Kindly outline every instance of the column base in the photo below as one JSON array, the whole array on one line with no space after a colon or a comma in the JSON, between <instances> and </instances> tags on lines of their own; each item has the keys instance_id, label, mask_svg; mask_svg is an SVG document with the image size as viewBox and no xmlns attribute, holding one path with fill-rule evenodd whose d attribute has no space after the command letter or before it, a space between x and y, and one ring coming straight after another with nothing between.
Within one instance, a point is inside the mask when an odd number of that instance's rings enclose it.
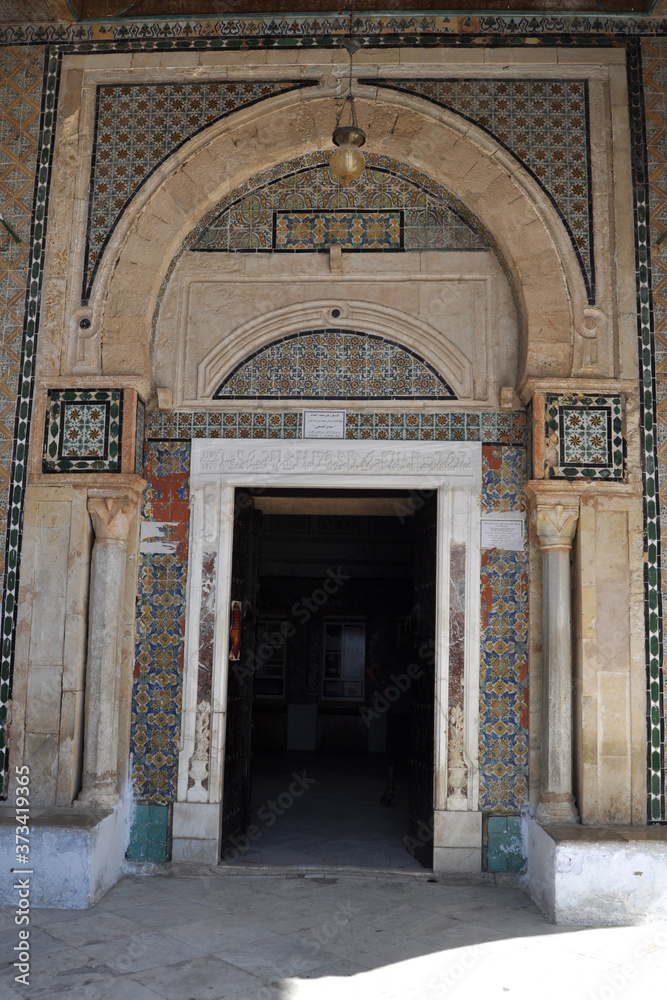
<instances>
[{"instance_id":1,"label":"column base","mask_svg":"<svg viewBox=\"0 0 667 1000\"><path fill-rule=\"evenodd\" d=\"M115 808L120 799L120 795L115 787L107 787L103 785L93 785L80 793L74 803L74 807L79 808L91 809L112 810Z\"/></svg>"},{"instance_id":2,"label":"column base","mask_svg":"<svg viewBox=\"0 0 667 1000\"><path fill-rule=\"evenodd\" d=\"M580 817L573 798L563 801L554 801L540 802L536 811L536 819L541 825L566 823L571 824L580 822Z\"/></svg>"}]
</instances>

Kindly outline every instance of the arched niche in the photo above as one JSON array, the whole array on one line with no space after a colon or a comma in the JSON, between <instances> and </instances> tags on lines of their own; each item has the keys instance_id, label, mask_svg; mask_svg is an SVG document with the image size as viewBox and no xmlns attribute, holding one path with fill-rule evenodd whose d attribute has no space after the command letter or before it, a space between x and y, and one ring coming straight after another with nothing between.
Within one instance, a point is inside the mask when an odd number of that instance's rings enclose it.
<instances>
[{"instance_id":1,"label":"arched niche","mask_svg":"<svg viewBox=\"0 0 667 1000\"><path fill-rule=\"evenodd\" d=\"M306 90L267 100L215 124L180 149L157 170L137 194L110 241L98 273L90 304L95 320L84 345L78 344L78 356L86 355L87 363L103 373L150 375L150 328L163 281L184 239L202 217L229 192L269 166L329 146L338 107L334 100ZM489 136L451 112L436 108L419 98L378 89L376 103L359 98L357 111L374 150L405 162L438 181L473 212L493 235L515 279L525 332L520 361L520 376L567 376L571 372L573 331L582 321L587 302L582 276L568 237L548 197L525 169Z\"/></svg>"},{"instance_id":2,"label":"arched niche","mask_svg":"<svg viewBox=\"0 0 667 1000\"><path fill-rule=\"evenodd\" d=\"M211 399L222 382L253 353L269 346L278 340L310 329L334 327L385 339L416 353L420 353L423 360L446 381L458 399L471 397L473 392L473 372L471 363L454 344L448 343L432 328L399 311L371 303L351 302L342 313L337 307L337 300L302 304L273 311L234 330L233 336L215 347L201 362L198 372L198 396L203 401Z\"/></svg>"}]
</instances>

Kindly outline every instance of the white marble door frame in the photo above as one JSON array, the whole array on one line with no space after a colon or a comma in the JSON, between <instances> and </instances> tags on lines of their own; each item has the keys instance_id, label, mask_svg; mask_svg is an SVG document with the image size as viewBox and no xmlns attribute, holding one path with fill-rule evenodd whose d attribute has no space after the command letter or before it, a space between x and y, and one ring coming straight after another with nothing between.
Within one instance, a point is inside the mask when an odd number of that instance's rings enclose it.
<instances>
[{"instance_id":1,"label":"white marble door frame","mask_svg":"<svg viewBox=\"0 0 667 1000\"><path fill-rule=\"evenodd\" d=\"M481 478L481 446L480 442L196 439L192 442L190 489L192 505L189 556L189 573L178 799L174 806L173 859L217 863L222 799L228 665L228 643L235 488L412 489L419 507L419 490L438 490L435 665L436 677L434 800L435 810L435 867L445 869L479 869L481 854L481 815L478 811L478 749L480 574L479 534ZM468 771L463 797L453 786L448 770L449 727L450 557L453 546L465 546L465 620L463 734L462 756ZM208 615L213 611L211 701L198 704L197 694L200 651L200 623L206 601Z\"/></svg>"}]
</instances>

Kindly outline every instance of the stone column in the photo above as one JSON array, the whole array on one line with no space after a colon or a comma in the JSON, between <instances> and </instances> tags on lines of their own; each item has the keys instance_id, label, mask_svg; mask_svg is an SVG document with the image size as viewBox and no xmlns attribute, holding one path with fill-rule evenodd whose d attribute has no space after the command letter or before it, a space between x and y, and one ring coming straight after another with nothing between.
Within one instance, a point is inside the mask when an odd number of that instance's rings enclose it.
<instances>
[{"instance_id":1,"label":"stone column","mask_svg":"<svg viewBox=\"0 0 667 1000\"><path fill-rule=\"evenodd\" d=\"M85 688L85 717L82 790L77 801L86 806L112 808L118 800L117 749L118 719L118 686L122 638L121 634L126 575L128 535L137 513L139 499L133 491L90 490L87 503L95 534L90 573L88 617L88 643Z\"/></svg>"},{"instance_id":2,"label":"stone column","mask_svg":"<svg viewBox=\"0 0 667 1000\"><path fill-rule=\"evenodd\" d=\"M579 818L572 789L572 743L573 721L572 690L572 622L570 554L579 516L579 498L563 497L538 498L536 504L536 524L541 547L543 571L542 692L541 790L537 818L540 824L578 822Z\"/></svg>"}]
</instances>

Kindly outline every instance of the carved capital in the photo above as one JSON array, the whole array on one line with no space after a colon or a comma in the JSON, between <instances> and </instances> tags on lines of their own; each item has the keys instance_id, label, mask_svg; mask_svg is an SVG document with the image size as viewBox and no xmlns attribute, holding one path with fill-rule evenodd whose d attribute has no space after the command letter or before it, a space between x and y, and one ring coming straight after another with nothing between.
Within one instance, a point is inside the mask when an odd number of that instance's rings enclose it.
<instances>
[{"instance_id":1,"label":"carved capital","mask_svg":"<svg viewBox=\"0 0 667 1000\"><path fill-rule=\"evenodd\" d=\"M579 498L566 498L555 502L547 503L543 501L538 501L535 508L536 512L536 525L542 551L558 548L570 550L575 535L579 514Z\"/></svg>"},{"instance_id":2,"label":"carved capital","mask_svg":"<svg viewBox=\"0 0 667 1000\"><path fill-rule=\"evenodd\" d=\"M87 505L92 521L97 541L123 544L127 543L129 531L137 512L138 504L137 497L125 493L116 495L88 495Z\"/></svg>"}]
</instances>

